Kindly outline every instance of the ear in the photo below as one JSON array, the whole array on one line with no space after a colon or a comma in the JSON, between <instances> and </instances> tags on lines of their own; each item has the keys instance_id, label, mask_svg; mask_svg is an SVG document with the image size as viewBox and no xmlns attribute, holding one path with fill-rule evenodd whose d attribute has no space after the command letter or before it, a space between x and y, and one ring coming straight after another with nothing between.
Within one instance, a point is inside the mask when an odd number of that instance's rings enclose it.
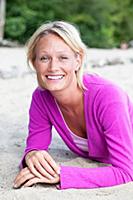
<instances>
[{"instance_id":1,"label":"ear","mask_svg":"<svg viewBox=\"0 0 133 200\"><path fill-rule=\"evenodd\" d=\"M76 55L76 61L77 63L75 71L78 71L80 68L82 64L82 56L78 53L76 53L75 57Z\"/></svg>"}]
</instances>

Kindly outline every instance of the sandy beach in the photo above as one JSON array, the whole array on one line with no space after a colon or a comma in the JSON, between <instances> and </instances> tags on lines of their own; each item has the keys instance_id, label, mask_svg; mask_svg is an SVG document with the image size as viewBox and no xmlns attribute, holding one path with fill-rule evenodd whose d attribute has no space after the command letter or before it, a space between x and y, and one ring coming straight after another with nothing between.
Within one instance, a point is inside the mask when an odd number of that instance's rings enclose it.
<instances>
[{"instance_id":1,"label":"sandy beach","mask_svg":"<svg viewBox=\"0 0 133 200\"><path fill-rule=\"evenodd\" d=\"M27 66L25 48L0 48L0 120L0 200L41 200L79 200L131 200L133 197L133 182L113 187L96 189L79 189L57 190L55 186L40 184L35 185L29 188L13 189L13 181L18 171L18 166L22 156L25 146L25 139L27 135L28 115L28 111L31 99L32 92L37 87L36 77ZM124 50L114 49L110 50L96 49L88 49L89 61L89 69L91 73L97 73L113 81L124 89L133 100L133 49ZM86 167L91 167L102 166L102 164L94 162L90 160L81 158L70 151L65 145L59 137L56 131L53 128L53 139L49 151L53 157L59 164ZM112 64L106 64L106 60L113 60ZM93 67L91 66L99 62L100 67ZM114 64L116 60L117 64Z\"/></svg>"}]
</instances>

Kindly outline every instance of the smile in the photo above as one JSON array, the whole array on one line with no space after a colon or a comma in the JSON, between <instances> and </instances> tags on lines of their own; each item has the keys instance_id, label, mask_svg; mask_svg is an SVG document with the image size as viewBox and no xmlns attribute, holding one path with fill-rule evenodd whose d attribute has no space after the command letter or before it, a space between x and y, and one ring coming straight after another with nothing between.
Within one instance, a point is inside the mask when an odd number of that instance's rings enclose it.
<instances>
[{"instance_id":1,"label":"smile","mask_svg":"<svg viewBox=\"0 0 133 200\"><path fill-rule=\"evenodd\" d=\"M46 78L52 80L59 80L63 78L65 76L63 75L46 75Z\"/></svg>"}]
</instances>

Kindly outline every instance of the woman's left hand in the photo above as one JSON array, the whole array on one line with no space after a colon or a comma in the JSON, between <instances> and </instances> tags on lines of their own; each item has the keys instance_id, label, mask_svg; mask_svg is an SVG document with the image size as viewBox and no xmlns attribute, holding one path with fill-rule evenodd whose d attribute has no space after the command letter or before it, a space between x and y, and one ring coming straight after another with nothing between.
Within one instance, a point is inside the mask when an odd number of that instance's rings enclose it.
<instances>
[{"instance_id":1,"label":"woman's left hand","mask_svg":"<svg viewBox=\"0 0 133 200\"><path fill-rule=\"evenodd\" d=\"M59 183L60 179L59 175L56 175L56 177L54 177L51 179L49 179L43 176L41 178L37 177L30 171L28 167L23 168L20 172L19 172L14 181L14 188L18 188L22 186L23 187L29 187L37 183L43 183L54 184Z\"/></svg>"}]
</instances>

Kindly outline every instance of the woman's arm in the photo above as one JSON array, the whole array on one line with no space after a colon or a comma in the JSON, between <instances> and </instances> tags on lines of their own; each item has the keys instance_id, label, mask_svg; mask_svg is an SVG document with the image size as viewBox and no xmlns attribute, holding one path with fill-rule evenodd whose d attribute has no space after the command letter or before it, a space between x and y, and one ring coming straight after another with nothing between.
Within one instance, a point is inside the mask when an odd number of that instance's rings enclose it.
<instances>
[{"instance_id":1,"label":"woman's arm","mask_svg":"<svg viewBox=\"0 0 133 200\"><path fill-rule=\"evenodd\" d=\"M60 189L73 188L88 188L107 187L116 185L126 183L133 180L133 118L133 108L128 107L128 101L126 97L122 95L117 91L110 92L105 91L106 94L101 96L104 98L99 99L100 104L97 107L97 117L98 117L102 127L108 153L108 162L111 166L92 168L83 168L75 167L61 166L60 179ZM105 105L106 102L106 107Z\"/></svg>"},{"instance_id":2,"label":"woman's arm","mask_svg":"<svg viewBox=\"0 0 133 200\"><path fill-rule=\"evenodd\" d=\"M51 141L51 124L46 113L45 108L44 102L41 98L39 90L37 89L33 94L32 100L29 113L29 134L27 139L27 143L26 150L20 165L21 170L17 176L15 180L15 184L19 186L27 180L26 186L34 182L35 184L37 180L38 182L53 183L58 180L59 182L59 177L58 175L59 171L59 167L54 160L49 154L47 151L49 145ZM31 183L28 181L28 177L29 178L33 179ZM34 178L32 177L35 176Z\"/></svg>"},{"instance_id":3,"label":"woman's arm","mask_svg":"<svg viewBox=\"0 0 133 200\"><path fill-rule=\"evenodd\" d=\"M29 133L26 141L26 145L25 152L23 156L23 158L20 164L20 168L22 168L26 166L25 161L25 157L28 152L35 150L47 150L51 142L51 136L52 138L51 132L52 126L45 110L45 104L42 100L42 98L39 89L37 88L34 92L32 96L32 99L29 111L29 127L28 125Z\"/></svg>"}]
</instances>

